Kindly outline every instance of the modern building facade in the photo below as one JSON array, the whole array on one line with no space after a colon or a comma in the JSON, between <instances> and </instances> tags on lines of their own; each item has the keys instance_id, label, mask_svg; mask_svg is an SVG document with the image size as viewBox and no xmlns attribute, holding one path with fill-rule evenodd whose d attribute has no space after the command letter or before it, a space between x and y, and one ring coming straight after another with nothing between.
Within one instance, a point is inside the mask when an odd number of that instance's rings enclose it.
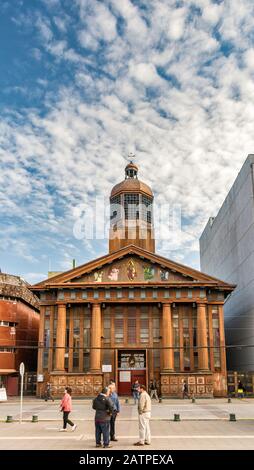
<instances>
[{"instance_id":1,"label":"modern building facade","mask_svg":"<svg viewBox=\"0 0 254 470\"><path fill-rule=\"evenodd\" d=\"M249 155L235 181L216 217L210 218L200 239L201 269L228 282L236 284L237 288L229 296L225 304L225 326L227 349L228 369L232 371L254 371L254 155Z\"/></svg>"},{"instance_id":2,"label":"modern building facade","mask_svg":"<svg viewBox=\"0 0 254 470\"><path fill-rule=\"evenodd\" d=\"M8 395L18 395L19 366L22 361L25 365L26 373L32 372L36 372L37 366L37 351L39 327L39 305L38 298L29 291L29 285L19 277L7 274L0 273L0 386L5 387Z\"/></svg>"},{"instance_id":3,"label":"modern building facade","mask_svg":"<svg viewBox=\"0 0 254 470\"><path fill-rule=\"evenodd\" d=\"M108 254L69 271L50 278L33 286L33 292L40 296L41 314L39 339L38 376L41 381L38 385L38 394L42 394L46 381L50 380L53 392L57 395L62 394L67 383L72 387L74 395L93 396L111 377L116 380L119 393L124 396L131 394L131 385L136 378L146 385L150 379L157 378L162 396L181 396L183 380L187 381L190 393L199 396L224 396L226 392L226 366L223 309L224 299L233 290L234 286L165 258L155 253L153 218L153 191L138 179L138 167L131 162L125 169L125 179L113 188L110 196L111 218Z\"/></svg>"}]
</instances>

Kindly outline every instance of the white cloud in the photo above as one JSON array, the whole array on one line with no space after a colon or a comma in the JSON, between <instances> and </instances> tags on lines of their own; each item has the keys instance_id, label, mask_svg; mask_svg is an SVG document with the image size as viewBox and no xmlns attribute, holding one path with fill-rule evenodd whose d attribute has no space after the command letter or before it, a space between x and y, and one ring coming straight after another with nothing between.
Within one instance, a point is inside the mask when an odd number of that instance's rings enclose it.
<instances>
[{"instance_id":1,"label":"white cloud","mask_svg":"<svg viewBox=\"0 0 254 470\"><path fill-rule=\"evenodd\" d=\"M73 237L74 210L81 202L90 207L96 194L108 196L112 186L123 178L124 158L130 148L135 149L140 170L140 178L152 186L155 192L156 201L173 206L176 202L181 205L184 218L182 235L165 242L158 241L157 247L166 255L185 260L192 254L196 264L198 238L209 216L215 215L248 153L253 153L254 93L253 73L254 55L250 35L254 28L253 4L248 0L240 2L225 1L220 6L208 0L183 1L183 8L175 8L175 2L156 0L142 10L127 0L98 2L86 0L76 0L79 10L80 18L72 33L89 53L75 46L58 23L59 34L52 30L50 20L40 16L36 24L42 39L40 46L32 44L31 48L41 51L37 58L45 61L43 49L52 54L54 63L73 67L73 80L64 85L59 74L59 88L45 98L46 111L43 116L37 109L28 109L2 120L0 130L1 158L6 164L0 176L2 189L2 209L22 221L22 236L17 223L11 233L2 231L2 245L14 251L14 243L5 245L10 237L19 245L18 256L24 256L34 264L33 254L40 240L45 252L53 248L60 255L65 267L78 252L81 260L107 249L106 239L99 247L87 240L78 244ZM225 45L213 36L213 27L218 24L224 41L229 41L232 50L225 54ZM201 13L189 20L190 5L200 6ZM117 35L116 22L122 20L121 34ZM26 270L32 275L36 268ZM29 237L33 231L34 241Z\"/></svg>"},{"instance_id":2,"label":"white cloud","mask_svg":"<svg viewBox=\"0 0 254 470\"><path fill-rule=\"evenodd\" d=\"M160 85L163 80L161 79L157 73L155 66L151 63L138 63L140 64L131 63L129 69L130 76L134 78L145 85L146 86L156 85Z\"/></svg>"},{"instance_id":3,"label":"white cloud","mask_svg":"<svg viewBox=\"0 0 254 470\"><path fill-rule=\"evenodd\" d=\"M247 67L252 71L254 70L254 49L252 48L251 48L245 52L244 57L244 61Z\"/></svg>"},{"instance_id":4,"label":"white cloud","mask_svg":"<svg viewBox=\"0 0 254 470\"><path fill-rule=\"evenodd\" d=\"M51 40L53 38L53 34L51 29L49 20L47 18L40 16L39 16L36 22L36 25L40 33L43 40L47 42Z\"/></svg>"},{"instance_id":5,"label":"white cloud","mask_svg":"<svg viewBox=\"0 0 254 470\"><path fill-rule=\"evenodd\" d=\"M95 49L98 45L99 40L110 42L114 40L116 36L116 21L115 16L111 14L109 10L106 6L99 2L94 0L90 5L90 7L88 10L88 3L81 1L78 3L80 4L81 16L84 24L84 28L78 32L78 38L80 43L83 47Z\"/></svg>"},{"instance_id":6,"label":"white cloud","mask_svg":"<svg viewBox=\"0 0 254 470\"><path fill-rule=\"evenodd\" d=\"M210 3L204 7L202 14L203 19L212 25L216 25L219 21L223 13L223 4L212 4Z\"/></svg>"},{"instance_id":7,"label":"white cloud","mask_svg":"<svg viewBox=\"0 0 254 470\"><path fill-rule=\"evenodd\" d=\"M168 34L169 38L173 40L177 40L181 39L184 33L185 23L186 9L184 8L177 8L170 16L168 31Z\"/></svg>"}]
</instances>

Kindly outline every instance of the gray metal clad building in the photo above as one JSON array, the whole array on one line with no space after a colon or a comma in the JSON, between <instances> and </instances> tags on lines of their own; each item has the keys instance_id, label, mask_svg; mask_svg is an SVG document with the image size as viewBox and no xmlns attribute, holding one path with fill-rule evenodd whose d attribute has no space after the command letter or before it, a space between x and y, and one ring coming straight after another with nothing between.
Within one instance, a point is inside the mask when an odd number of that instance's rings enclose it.
<instances>
[{"instance_id":1,"label":"gray metal clad building","mask_svg":"<svg viewBox=\"0 0 254 470\"><path fill-rule=\"evenodd\" d=\"M228 348L227 353L227 370L254 371L254 346L254 320L254 155L250 154L247 158L234 183L216 217L211 217L208 222L200 238L200 254L202 271L230 283L237 284L237 287L227 299L224 307L226 341L226 345L246 345L250 347Z\"/></svg>"}]
</instances>

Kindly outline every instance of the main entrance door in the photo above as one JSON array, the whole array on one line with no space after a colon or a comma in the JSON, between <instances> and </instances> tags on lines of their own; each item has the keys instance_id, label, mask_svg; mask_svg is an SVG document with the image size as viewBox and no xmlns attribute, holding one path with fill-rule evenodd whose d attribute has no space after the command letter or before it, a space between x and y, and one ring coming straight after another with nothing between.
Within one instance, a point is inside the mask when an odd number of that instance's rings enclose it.
<instances>
[{"instance_id":1,"label":"main entrance door","mask_svg":"<svg viewBox=\"0 0 254 470\"><path fill-rule=\"evenodd\" d=\"M131 395L131 387L135 380L138 380L140 384L146 385L146 350L118 350L118 391L119 395Z\"/></svg>"}]
</instances>

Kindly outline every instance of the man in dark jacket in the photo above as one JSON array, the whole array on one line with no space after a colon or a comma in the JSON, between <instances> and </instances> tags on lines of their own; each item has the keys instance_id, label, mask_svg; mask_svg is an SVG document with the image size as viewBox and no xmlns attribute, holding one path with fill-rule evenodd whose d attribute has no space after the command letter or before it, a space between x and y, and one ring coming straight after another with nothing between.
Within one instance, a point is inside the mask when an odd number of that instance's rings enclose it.
<instances>
[{"instance_id":1,"label":"man in dark jacket","mask_svg":"<svg viewBox=\"0 0 254 470\"><path fill-rule=\"evenodd\" d=\"M93 409L96 410L95 419L95 427L96 447L102 447L101 440L101 433L103 436L103 447L106 448L113 447L109 444L110 438L110 422L111 416L113 412L114 407L113 403L109 397L110 389L106 387L102 389L102 391L93 401Z\"/></svg>"},{"instance_id":2,"label":"man in dark jacket","mask_svg":"<svg viewBox=\"0 0 254 470\"><path fill-rule=\"evenodd\" d=\"M154 395L158 403L159 399L158 396L158 392L157 383L155 379L153 379L150 383L150 398L152 399Z\"/></svg>"}]
</instances>

